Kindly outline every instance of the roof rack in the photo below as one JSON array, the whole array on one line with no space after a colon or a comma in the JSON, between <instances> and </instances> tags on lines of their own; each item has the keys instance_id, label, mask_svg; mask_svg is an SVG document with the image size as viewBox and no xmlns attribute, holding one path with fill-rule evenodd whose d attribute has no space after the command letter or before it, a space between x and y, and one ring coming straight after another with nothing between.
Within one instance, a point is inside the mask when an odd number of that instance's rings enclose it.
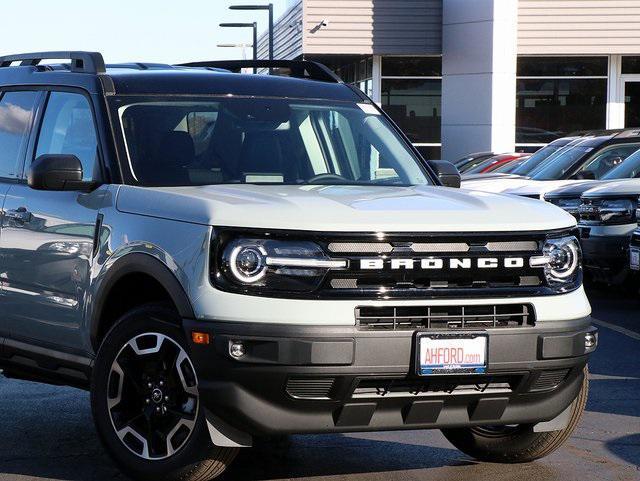
<instances>
[{"instance_id":1,"label":"roof rack","mask_svg":"<svg viewBox=\"0 0 640 481\"><path fill-rule=\"evenodd\" d=\"M207 61L179 64L179 66L188 67L205 67L223 69L238 73L240 72L242 68L289 69L289 76L297 78L316 80L335 83L344 83L337 75L324 65L317 62L305 60L221 60L219 61Z\"/></svg>"},{"instance_id":2,"label":"roof rack","mask_svg":"<svg viewBox=\"0 0 640 481\"><path fill-rule=\"evenodd\" d=\"M0 56L0 68L5 67L10 67L15 62L21 62L19 66L38 66L42 60L49 59L67 59L71 60L70 69L73 72L97 74L106 72L104 60L101 54L97 52L73 51L54 51L50 52L42 52L18 54Z\"/></svg>"},{"instance_id":3,"label":"roof rack","mask_svg":"<svg viewBox=\"0 0 640 481\"><path fill-rule=\"evenodd\" d=\"M172 65L160 63L136 62L128 62L124 63L115 63L106 65L107 68L121 69L144 70L155 70L172 69L173 67Z\"/></svg>"}]
</instances>

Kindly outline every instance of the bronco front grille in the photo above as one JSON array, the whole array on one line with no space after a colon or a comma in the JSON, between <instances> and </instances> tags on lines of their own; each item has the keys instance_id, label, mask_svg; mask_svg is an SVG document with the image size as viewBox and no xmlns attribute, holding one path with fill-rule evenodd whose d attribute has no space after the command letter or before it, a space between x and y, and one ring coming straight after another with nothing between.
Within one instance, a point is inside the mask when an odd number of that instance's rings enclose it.
<instances>
[{"instance_id":1,"label":"bronco front grille","mask_svg":"<svg viewBox=\"0 0 640 481\"><path fill-rule=\"evenodd\" d=\"M358 327L362 329L387 330L411 330L420 328L429 329L472 329L522 327L535 325L535 316L533 308L530 304L509 304L501 305L496 304L492 305L464 306L416 306L360 307L356 308L355 314Z\"/></svg>"},{"instance_id":2,"label":"bronco front grille","mask_svg":"<svg viewBox=\"0 0 640 481\"><path fill-rule=\"evenodd\" d=\"M546 287L543 269L529 266L529 258L541 255L545 237L543 233L514 235L476 234L445 235L438 236L395 234L386 235L379 239L357 239L339 236L321 241L327 255L333 258L347 261L347 268L329 271L320 289L324 295L342 297L394 297L415 298L428 296L439 297L450 295L459 296L472 291L479 293L500 290L528 290L533 293Z\"/></svg>"},{"instance_id":3,"label":"bronco front grille","mask_svg":"<svg viewBox=\"0 0 640 481\"><path fill-rule=\"evenodd\" d=\"M422 300L432 299L497 298L517 298L549 295L574 289L581 284L581 275L570 285L550 285L540 261L547 238L576 234L575 229L525 232L483 232L409 233L383 232L355 233L291 231L268 231L252 229L218 228L213 242L211 280L221 290L272 297L315 299ZM263 284L241 285L225 272L224 247L237 238L257 239L261 243L268 238L275 241L312 243L319 248L307 268L269 267L270 281Z\"/></svg>"}]
</instances>

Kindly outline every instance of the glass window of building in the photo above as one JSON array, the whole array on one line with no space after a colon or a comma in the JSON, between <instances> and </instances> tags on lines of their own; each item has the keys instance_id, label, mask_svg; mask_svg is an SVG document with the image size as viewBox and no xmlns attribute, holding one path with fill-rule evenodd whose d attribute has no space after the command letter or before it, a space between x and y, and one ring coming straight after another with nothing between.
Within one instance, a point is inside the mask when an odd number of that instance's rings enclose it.
<instances>
[{"instance_id":1,"label":"glass window of building","mask_svg":"<svg viewBox=\"0 0 640 481\"><path fill-rule=\"evenodd\" d=\"M363 92L370 97L373 95L372 68L372 57L367 57L334 68L337 75L346 83L356 86Z\"/></svg>"},{"instance_id":2,"label":"glass window of building","mask_svg":"<svg viewBox=\"0 0 640 481\"><path fill-rule=\"evenodd\" d=\"M640 56L623 56L621 64L621 72L624 76L624 74L640 74Z\"/></svg>"},{"instance_id":3,"label":"glass window of building","mask_svg":"<svg viewBox=\"0 0 640 481\"><path fill-rule=\"evenodd\" d=\"M382 108L398 125L425 157L430 158L439 158L441 146L441 102L442 88L441 57L383 57L382 62L381 96Z\"/></svg>"},{"instance_id":4,"label":"glass window of building","mask_svg":"<svg viewBox=\"0 0 640 481\"><path fill-rule=\"evenodd\" d=\"M518 60L516 114L516 145L523 147L535 145L542 145L573 132L598 129L604 129L606 125L607 79L608 57L520 57Z\"/></svg>"}]
</instances>

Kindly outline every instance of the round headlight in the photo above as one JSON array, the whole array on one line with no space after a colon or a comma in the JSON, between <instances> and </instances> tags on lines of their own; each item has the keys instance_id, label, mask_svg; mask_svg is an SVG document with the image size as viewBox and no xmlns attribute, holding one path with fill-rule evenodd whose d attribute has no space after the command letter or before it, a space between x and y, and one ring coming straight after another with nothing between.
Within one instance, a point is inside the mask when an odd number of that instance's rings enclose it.
<instances>
[{"instance_id":1,"label":"round headlight","mask_svg":"<svg viewBox=\"0 0 640 481\"><path fill-rule=\"evenodd\" d=\"M549 239L545 244L544 249L544 253L550 260L545 269L545 274L550 281L558 281L562 282L568 280L573 277L576 273L580 263L580 249L578 241L575 237L566 237L558 239Z\"/></svg>"},{"instance_id":2,"label":"round headlight","mask_svg":"<svg viewBox=\"0 0 640 481\"><path fill-rule=\"evenodd\" d=\"M233 248L229 256L229 268L233 275L241 282L250 284L259 281L265 276L267 269L265 260L267 253L263 246L253 246L239 245Z\"/></svg>"}]
</instances>

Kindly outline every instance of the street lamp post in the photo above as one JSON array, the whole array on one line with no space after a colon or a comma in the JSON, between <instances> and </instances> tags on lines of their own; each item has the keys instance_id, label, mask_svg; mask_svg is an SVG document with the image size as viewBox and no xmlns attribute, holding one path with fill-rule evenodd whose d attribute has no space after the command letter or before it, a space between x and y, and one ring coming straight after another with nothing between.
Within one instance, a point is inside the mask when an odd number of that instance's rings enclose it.
<instances>
[{"instance_id":1,"label":"street lamp post","mask_svg":"<svg viewBox=\"0 0 640 481\"><path fill-rule=\"evenodd\" d=\"M235 10L268 10L269 16L269 60L273 60L274 54L274 42L273 9L273 4L270 3L266 5L234 5L229 7L230 9Z\"/></svg>"},{"instance_id":2,"label":"street lamp post","mask_svg":"<svg viewBox=\"0 0 640 481\"><path fill-rule=\"evenodd\" d=\"M253 60L257 60L257 47L258 49L257 40L257 22L253 22L251 23L220 23L219 25L220 27L239 28L253 28ZM257 69L255 66L253 69L254 74L257 73Z\"/></svg>"}]
</instances>

